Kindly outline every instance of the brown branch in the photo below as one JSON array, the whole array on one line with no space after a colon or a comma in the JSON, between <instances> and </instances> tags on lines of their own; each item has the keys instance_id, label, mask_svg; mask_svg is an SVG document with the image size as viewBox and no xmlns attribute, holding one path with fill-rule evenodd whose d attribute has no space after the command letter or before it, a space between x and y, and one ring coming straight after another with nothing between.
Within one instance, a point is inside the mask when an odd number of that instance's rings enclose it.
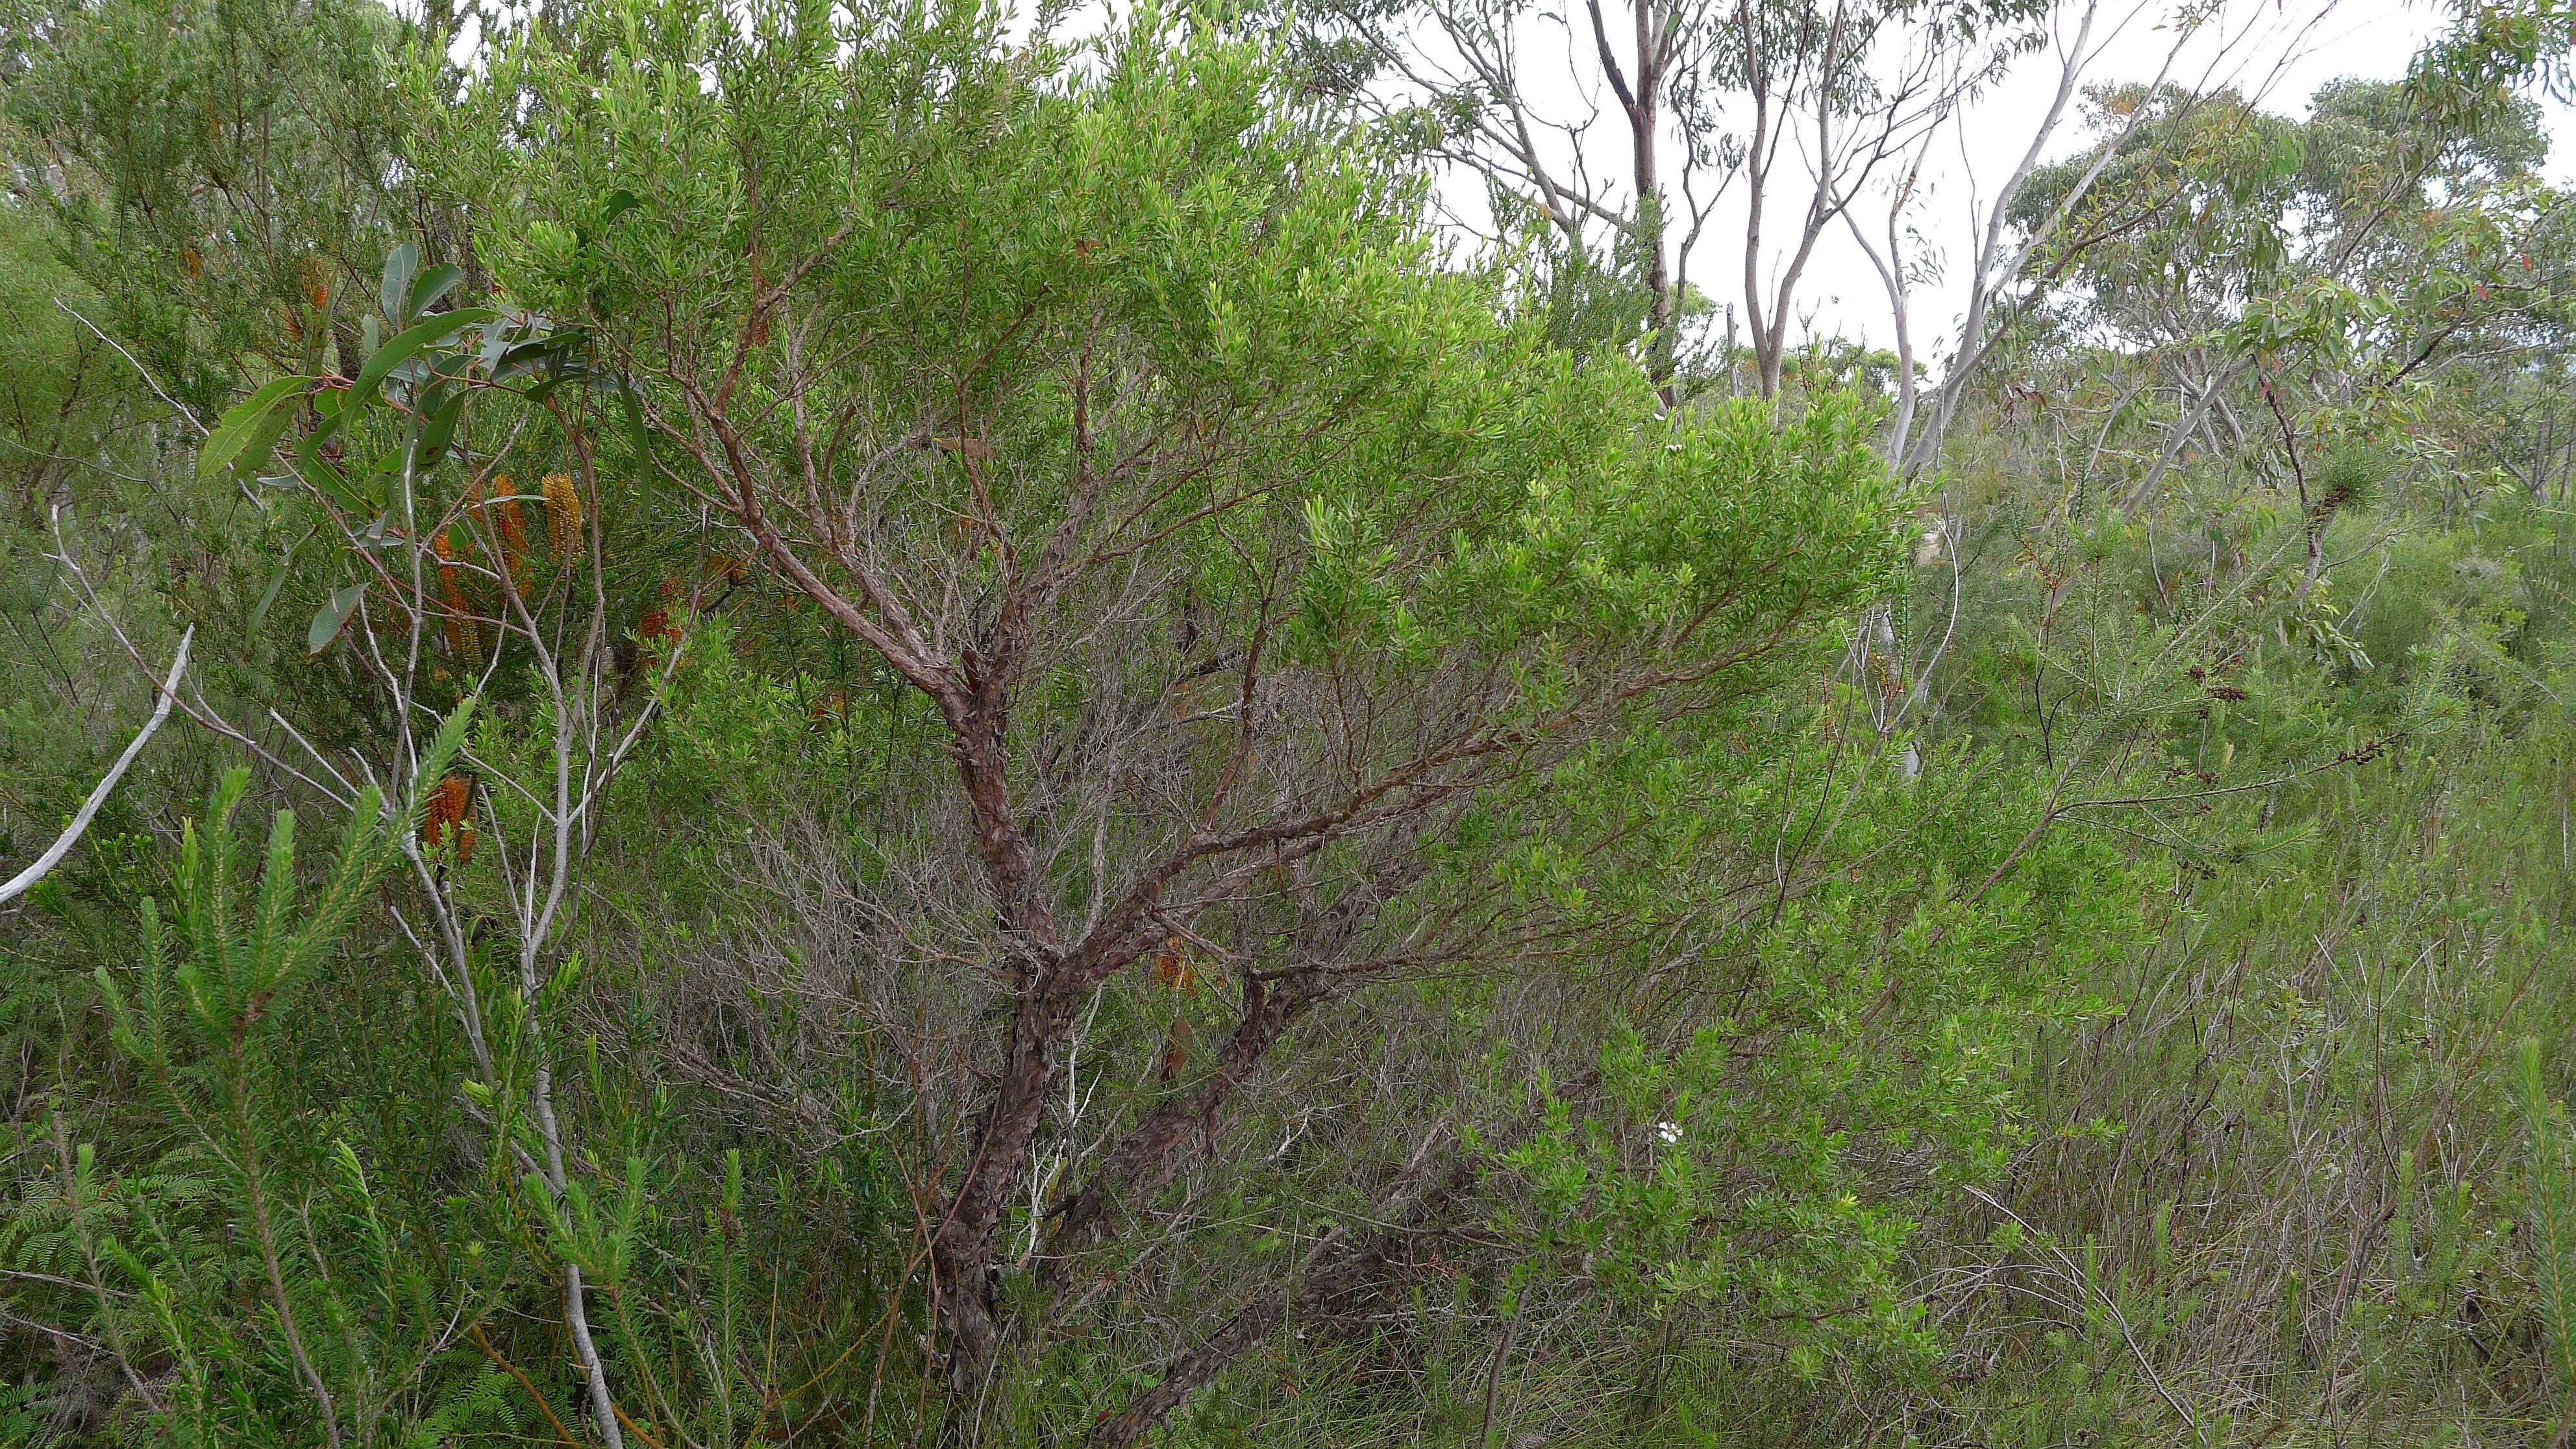
<instances>
[{"instance_id":1,"label":"brown branch","mask_svg":"<svg viewBox=\"0 0 2576 1449\"><path fill-rule=\"evenodd\" d=\"M585 1449L566 1427L543 1395L524 1372L492 1345L478 1322L469 1325L468 1334L482 1351L521 1385L566 1449Z\"/></svg>"}]
</instances>

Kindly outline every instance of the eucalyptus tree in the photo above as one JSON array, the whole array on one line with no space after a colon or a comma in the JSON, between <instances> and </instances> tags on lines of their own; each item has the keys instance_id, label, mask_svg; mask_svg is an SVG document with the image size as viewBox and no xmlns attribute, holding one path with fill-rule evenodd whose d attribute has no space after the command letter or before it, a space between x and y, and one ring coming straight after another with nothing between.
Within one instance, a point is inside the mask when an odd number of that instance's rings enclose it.
<instances>
[{"instance_id":1,"label":"eucalyptus tree","mask_svg":"<svg viewBox=\"0 0 2576 1449\"><path fill-rule=\"evenodd\" d=\"M1742 215L1734 288L1747 334L1752 385L1766 397L1778 392L1800 294L1820 243L1855 203L2036 40L2050 7L2041 0L1855 0L1777 5L1707 0L1588 1L1581 13L1491 0L1425 0L1413 4L1327 7L1312 52L1336 58L1331 77L1373 109L1407 116L1434 156L1484 179L1499 213L1526 211L1635 287L1643 305L1632 344L1670 400L1680 373L1713 365L1682 341L1686 319L1715 312L1693 282L1692 263L1730 191Z\"/></svg>"},{"instance_id":2,"label":"eucalyptus tree","mask_svg":"<svg viewBox=\"0 0 2576 1449\"><path fill-rule=\"evenodd\" d=\"M2563 309L2566 200L2536 175L2546 149L2536 105L2502 91L2463 111L2437 82L2421 76L2397 83L2334 82L2318 90L2306 121L2278 116L2231 92L2196 98L2173 88L2109 90L2095 97L2095 127L2124 134L2102 164L2043 167L2017 202L2025 225L2065 212L2070 191L2085 190L2066 235L2088 239L2055 260L2056 293L2044 302L2073 346L2102 350L2139 374L2131 393L2159 400L2131 416L2155 434L2122 490L2130 508L2142 507L2181 461L2196 453L2243 458L2261 479L2303 492L2310 455L2348 437L2389 434L2451 359L2514 366L2552 351L2553 319Z\"/></svg>"}]
</instances>

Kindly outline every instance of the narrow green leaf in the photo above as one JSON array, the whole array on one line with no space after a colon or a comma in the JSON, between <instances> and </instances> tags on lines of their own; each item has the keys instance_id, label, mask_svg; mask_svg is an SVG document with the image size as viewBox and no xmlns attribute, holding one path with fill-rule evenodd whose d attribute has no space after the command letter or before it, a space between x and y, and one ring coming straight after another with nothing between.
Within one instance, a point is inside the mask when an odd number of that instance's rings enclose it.
<instances>
[{"instance_id":1,"label":"narrow green leaf","mask_svg":"<svg viewBox=\"0 0 2576 1449\"><path fill-rule=\"evenodd\" d=\"M261 627L267 614L279 595L301 547L313 537L315 530L309 529L292 544L276 570L249 618L248 631L256 635Z\"/></svg>"},{"instance_id":2,"label":"narrow green leaf","mask_svg":"<svg viewBox=\"0 0 2576 1449\"><path fill-rule=\"evenodd\" d=\"M653 476L651 465L650 441L639 403L629 377L622 372L616 375L617 386L630 437L630 444L635 454L634 463L638 476L649 481Z\"/></svg>"}]
</instances>

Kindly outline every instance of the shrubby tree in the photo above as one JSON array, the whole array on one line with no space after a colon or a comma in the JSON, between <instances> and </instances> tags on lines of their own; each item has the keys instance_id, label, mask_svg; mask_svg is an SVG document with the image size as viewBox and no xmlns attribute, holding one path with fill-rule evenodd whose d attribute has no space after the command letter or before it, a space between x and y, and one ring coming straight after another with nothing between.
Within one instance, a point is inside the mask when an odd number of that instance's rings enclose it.
<instances>
[{"instance_id":1,"label":"shrubby tree","mask_svg":"<svg viewBox=\"0 0 2576 1449\"><path fill-rule=\"evenodd\" d=\"M682 6L581 11L564 48L530 36L443 111L417 153L439 194L472 215L486 265L512 301L587 331L635 430L617 464L646 506L713 517L747 554L867 648L887 685L926 709L948 779L869 849L866 1011L919 1068L925 1278L958 1394L973 1395L1007 1334L1041 1333L1050 1313L1005 1286L1023 1262L1060 1304L1076 1254L1133 1245L1128 1223L1189 1183L1245 1173L1241 1093L1334 1046L1336 1011L1409 982L1507 981L1639 927L1542 867L1612 827L1547 804L1556 772L1646 749L1783 677L1822 624L1882 586L1895 557L1891 491L1856 414L1825 404L1785 429L1749 406L1667 423L1644 371L1608 359L1580 367L1497 315L1477 281L1437 270L1413 187L1276 89L1260 52L1183 21L1147 15L1097 47L1006 46L978 17L762 7L735 33ZM1357 1099L1349 1109L1391 1115L1330 1200L1347 1218L1208 1326L1103 1433L1132 1439L1289 1313L1363 1288L1404 1243L1364 1224L1441 1213L1479 1157L1443 1122L1460 1104ZM1221 1045L1101 1024L1158 977L1221 991ZM1101 1082L1166 1084L1101 1100Z\"/></svg>"}]
</instances>

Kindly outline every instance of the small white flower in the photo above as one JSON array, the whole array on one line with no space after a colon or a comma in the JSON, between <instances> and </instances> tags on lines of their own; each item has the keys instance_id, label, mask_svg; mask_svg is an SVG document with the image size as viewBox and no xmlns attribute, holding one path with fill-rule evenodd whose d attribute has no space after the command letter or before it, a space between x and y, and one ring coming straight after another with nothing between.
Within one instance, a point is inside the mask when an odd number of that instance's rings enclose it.
<instances>
[{"instance_id":1,"label":"small white flower","mask_svg":"<svg viewBox=\"0 0 2576 1449\"><path fill-rule=\"evenodd\" d=\"M1670 1121L1662 1121L1657 1124L1656 1133L1661 1143L1667 1146L1675 1144L1680 1140L1681 1132L1677 1124Z\"/></svg>"}]
</instances>

